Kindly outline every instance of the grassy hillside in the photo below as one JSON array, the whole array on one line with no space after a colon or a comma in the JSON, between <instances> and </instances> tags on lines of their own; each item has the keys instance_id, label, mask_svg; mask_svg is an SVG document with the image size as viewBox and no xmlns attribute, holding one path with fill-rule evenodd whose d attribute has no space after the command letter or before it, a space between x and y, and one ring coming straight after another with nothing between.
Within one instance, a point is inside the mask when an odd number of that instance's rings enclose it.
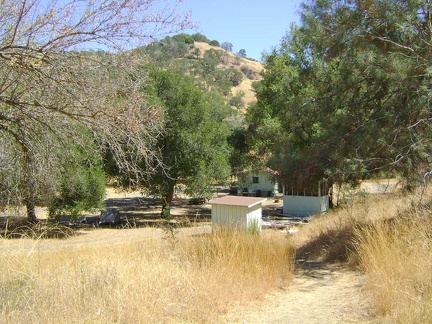
<instances>
[{"instance_id":1,"label":"grassy hillside","mask_svg":"<svg viewBox=\"0 0 432 324\"><path fill-rule=\"evenodd\" d=\"M210 41L194 41L190 35L182 34L167 38L136 50L149 56L155 64L171 69L175 69L189 75L193 75L196 79L206 85L207 90L215 90L223 96L226 102L243 112L248 106L256 101L255 93L252 87L253 82L258 81L262 79L261 72L264 69L262 63L232 53L216 45L212 45Z\"/></svg>"},{"instance_id":2,"label":"grassy hillside","mask_svg":"<svg viewBox=\"0 0 432 324\"><path fill-rule=\"evenodd\" d=\"M262 63L257 61L251 60L247 58L241 57L225 50L221 48L210 45L204 42L194 42L195 48L199 48L202 57L205 52L212 49L215 50L223 51L224 55L226 55L226 60L219 63L217 68L224 69L229 68L233 68L241 72L244 76L240 84L236 86L231 87L232 94L235 96L240 92L244 92L245 94L243 100L246 105L256 102L256 97L252 87L252 82L263 79L260 73L264 68Z\"/></svg>"},{"instance_id":3,"label":"grassy hillside","mask_svg":"<svg viewBox=\"0 0 432 324\"><path fill-rule=\"evenodd\" d=\"M243 73L244 76L244 77L240 85L231 88L233 95L235 95L242 91L245 93L243 100L246 105L248 105L256 101L255 93L252 88L252 82L262 80L261 72L264 68L262 63L248 59L249 58L240 57L219 47L212 46L206 43L202 42L195 42L195 48L198 48L203 55L207 51L211 49L216 50L223 51L227 59L219 64L217 68L224 69L229 68L233 68ZM246 70L247 74L242 72Z\"/></svg>"}]
</instances>

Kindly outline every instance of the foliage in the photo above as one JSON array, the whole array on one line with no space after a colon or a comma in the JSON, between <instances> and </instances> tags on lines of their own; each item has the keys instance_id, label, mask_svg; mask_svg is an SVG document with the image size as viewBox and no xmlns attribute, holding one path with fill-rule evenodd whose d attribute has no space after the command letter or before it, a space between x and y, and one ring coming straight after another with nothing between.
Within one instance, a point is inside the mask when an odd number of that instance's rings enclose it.
<instances>
[{"instance_id":1,"label":"foliage","mask_svg":"<svg viewBox=\"0 0 432 324\"><path fill-rule=\"evenodd\" d=\"M215 40L213 40L209 42L209 45L217 47L220 47L220 45L219 41Z\"/></svg>"},{"instance_id":2,"label":"foliage","mask_svg":"<svg viewBox=\"0 0 432 324\"><path fill-rule=\"evenodd\" d=\"M123 49L190 26L188 18L176 15L176 9L165 7L156 0L85 1L71 0L64 1L44 0L4 0L0 9L0 24L4 27L0 35L0 133L0 141L12 144L2 147L9 150L3 157L15 162L14 167L6 172L14 174L14 184L7 183L5 191L1 190L2 201L26 204L29 221L36 221L35 206L46 187L55 187L61 164L62 148L69 148L68 142L81 143L81 129L85 128L94 134L100 147L108 147L120 169L124 172L138 176L140 172L129 153L141 156L142 161L154 161L154 152L150 148L160 128L160 115L157 107L146 105L144 97L137 92L139 85L130 79L130 69L134 69L135 59L131 53L120 54ZM119 54L106 56L101 52L90 53L81 51L86 48L98 46L115 51ZM148 164L146 171L152 169Z\"/></svg>"},{"instance_id":3,"label":"foliage","mask_svg":"<svg viewBox=\"0 0 432 324\"><path fill-rule=\"evenodd\" d=\"M233 44L229 42L224 42L221 44L221 48L229 52L232 52L233 48Z\"/></svg>"},{"instance_id":4,"label":"foliage","mask_svg":"<svg viewBox=\"0 0 432 324\"><path fill-rule=\"evenodd\" d=\"M91 211L102 208L105 195L105 174L102 168L101 157L90 136L85 147L76 147L69 150L69 155L65 162L62 163L63 167L59 191L49 204L49 216L54 217L66 214L76 217L85 211Z\"/></svg>"},{"instance_id":5,"label":"foliage","mask_svg":"<svg viewBox=\"0 0 432 324\"><path fill-rule=\"evenodd\" d=\"M242 57L246 57L247 55L246 54L246 50L244 49L240 49L238 53L238 55Z\"/></svg>"},{"instance_id":6,"label":"foliage","mask_svg":"<svg viewBox=\"0 0 432 324\"><path fill-rule=\"evenodd\" d=\"M194 39L191 35L185 34L178 34L173 36L167 36L161 40L156 41L144 47L138 49L138 52L151 56L154 61L159 62L166 62L174 59L175 58L181 58L185 56L189 53L190 49L194 47Z\"/></svg>"},{"instance_id":7,"label":"foliage","mask_svg":"<svg viewBox=\"0 0 432 324\"><path fill-rule=\"evenodd\" d=\"M221 59L221 51L212 49L211 49L207 51L206 51L203 56L203 60L201 62L202 67L204 74L208 74L212 73L216 71L216 66L220 63Z\"/></svg>"},{"instance_id":8,"label":"foliage","mask_svg":"<svg viewBox=\"0 0 432 324\"><path fill-rule=\"evenodd\" d=\"M94 166L89 167L87 166L73 166L73 170L67 170L63 175L62 182L59 195L53 200L49 207L49 213L50 217L54 217L67 214L76 217L85 211L92 211L102 209L105 195L105 175L103 171L100 167Z\"/></svg>"},{"instance_id":9,"label":"foliage","mask_svg":"<svg viewBox=\"0 0 432 324\"><path fill-rule=\"evenodd\" d=\"M229 79L232 83L232 86L235 87L239 85L242 81L243 77L243 74L236 69L232 68L226 70L226 73Z\"/></svg>"},{"instance_id":10,"label":"foliage","mask_svg":"<svg viewBox=\"0 0 432 324\"><path fill-rule=\"evenodd\" d=\"M198 33L196 33L191 35L193 39L195 42L199 42L210 43L210 41L205 35Z\"/></svg>"},{"instance_id":11,"label":"foliage","mask_svg":"<svg viewBox=\"0 0 432 324\"><path fill-rule=\"evenodd\" d=\"M236 95L231 97L229 100L229 104L234 107L238 109L240 109L244 107L244 105L243 98L245 94L243 91L239 91Z\"/></svg>"},{"instance_id":12,"label":"foliage","mask_svg":"<svg viewBox=\"0 0 432 324\"><path fill-rule=\"evenodd\" d=\"M242 65L240 68L240 70L248 79L253 80L254 80L255 76L254 77L255 72L248 66L246 65Z\"/></svg>"},{"instance_id":13,"label":"foliage","mask_svg":"<svg viewBox=\"0 0 432 324\"><path fill-rule=\"evenodd\" d=\"M229 167L227 157L229 153L229 148L226 140L229 135L229 130L225 121L230 112L229 108L225 105L220 96L213 93L206 93L196 85L194 80L178 73L166 71L151 67L151 83L143 91L153 94L156 98L165 108L165 124L163 134L159 137L158 146L161 153L161 160L167 168L161 169L151 177L150 186L150 191L164 198L164 205L169 215L169 206L173 197L175 184L186 184L186 195L207 197L211 194L214 181L223 180L229 175Z\"/></svg>"},{"instance_id":14,"label":"foliage","mask_svg":"<svg viewBox=\"0 0 432 324\"><path fill-rule=\"evenodd\" d=\"M254 139L254 149L258 156L264 156L270 168L279 171L286 185L301 191L312 191L319 179L326 178L338 182L355 182L379 174L392 174L397 172L411 181L419 173L422 178L429 170L430 130L428 121L431 117L429 104L430 90L430 57L429 43L430 28L428 22L430 4L423 2L387 1L359 2L322 0L309 2L303 6L302 26L292 26L290 33L273 53L266 56L266 68L263 81L255 85L259 103L249 111L250 132Z\"/></svg>"}]
</instances>

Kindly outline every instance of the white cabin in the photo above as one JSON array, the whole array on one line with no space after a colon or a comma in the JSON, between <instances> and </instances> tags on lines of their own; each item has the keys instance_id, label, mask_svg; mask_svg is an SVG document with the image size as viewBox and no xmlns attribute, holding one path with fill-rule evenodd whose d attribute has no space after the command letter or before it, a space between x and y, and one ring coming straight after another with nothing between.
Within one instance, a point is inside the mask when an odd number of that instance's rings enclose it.
<instances>
[{"instance_id":1,"label":"white cabin","mask_svg":"<svg viewBox=\"0 0 432 324\"><path fill-rule=\"evenodd\" d=\"M278 193L278 184L273 178L272 174L264 171L258 172L249 172L239 177L238 195L244 195L260 197L269 197L274 195Z\"/></svg>"}]
</instances>

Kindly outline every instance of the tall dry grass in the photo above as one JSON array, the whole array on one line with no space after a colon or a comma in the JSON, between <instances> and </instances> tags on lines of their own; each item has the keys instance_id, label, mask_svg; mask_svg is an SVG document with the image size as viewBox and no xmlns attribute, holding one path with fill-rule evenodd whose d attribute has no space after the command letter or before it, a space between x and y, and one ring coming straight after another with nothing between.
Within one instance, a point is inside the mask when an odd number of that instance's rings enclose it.
<instances>
[{"instance_id":1,"label":"tall dry grass","mask_svg":"<svg viewBox=\"0 0 432 324\"><path fill-rule=\"evenodd\" d=\"M0 322L5 323L163 323L195 322L218 323L218 317L228 310L231 305L262 296L280 285L289 282L293 268L294 250L288 239L275 232L267 232L260 236L237 233L216 232L218 233L184 238L175 236L168 239L150 239L143 242L104 246L85 246L68 250L48 251L35 249L27 252L11 251L1 253L0 290Z\"/></svg>"},{"instance_id":2,"label":"tall dry grass","mask_svg":"<svg viewBox=\"0 0 432 324\"><path fill-rule=\"evenodd\" d=\"M367 195L361 192L351 196L347 203L336 209L329 211L326 215L315 216L310 223L302 227L298 233L293 237L293 241L298 249L297 253L299 258L319 260L326 262L348 262L351 266L355 266L359 263L355 253L354 239L356 230L376 221L391 218L397 215L398 211L405 208L412 202L412 197L405 195L396 194L376 195Z\"/></svg>"},{"instance_id":3,"label":"tall dry grass","mask_svg":"<svg viewBox=\"0 0 432 324\"><path fill-rule=\"evenodd\" d=\"M352 196L344 206L323 216L317 217L297 233L294 238L298 257L308 259L319 259L326 262L344 262L352 267L361 269L367 276L367 291L371 296L372 306L381 320L393 323L432 323L432 203L427 200L431 193L424 190L410 194L367 195L360 193Z\"/></svg>"},{"instance_id":4,"label":"tall dry grass","mask_svg":"<svg viewBox=\"0 0 432 324\"><path fill-rule=\"evenodd\" d=\"M432 323L432 223L431 210L429 216L419 218L416 212L411 212L409 216L401 216L385 222L378 222L358 231L356 241L360 265L367 276L369 290L373 298L373 303L377 313L386 317L392 323Z\"/></svg>"}]
</instances>

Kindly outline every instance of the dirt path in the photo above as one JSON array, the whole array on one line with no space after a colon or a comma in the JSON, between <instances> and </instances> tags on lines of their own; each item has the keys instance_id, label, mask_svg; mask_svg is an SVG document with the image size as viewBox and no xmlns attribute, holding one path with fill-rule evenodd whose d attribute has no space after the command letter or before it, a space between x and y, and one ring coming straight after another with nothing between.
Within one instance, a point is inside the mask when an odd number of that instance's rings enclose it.
<instances>
[{"instance_id":1,"label":"dirt path","mask_svg":"<svg viewBox=\"0 0 432 324\"><path fill-rule=\"evenodd\" d=\"M239 307L229 312L224 319L224 323L300 323L304 324L317 323L376 323L370 315L369 308L363 289L365 277L358 272L347 270L341 266L325 265L318 263L306 263L299 266L292 284L289 288L275 292L268 296L261 302L256 302L246 307Z\"/></svg>"}]
</instances>

